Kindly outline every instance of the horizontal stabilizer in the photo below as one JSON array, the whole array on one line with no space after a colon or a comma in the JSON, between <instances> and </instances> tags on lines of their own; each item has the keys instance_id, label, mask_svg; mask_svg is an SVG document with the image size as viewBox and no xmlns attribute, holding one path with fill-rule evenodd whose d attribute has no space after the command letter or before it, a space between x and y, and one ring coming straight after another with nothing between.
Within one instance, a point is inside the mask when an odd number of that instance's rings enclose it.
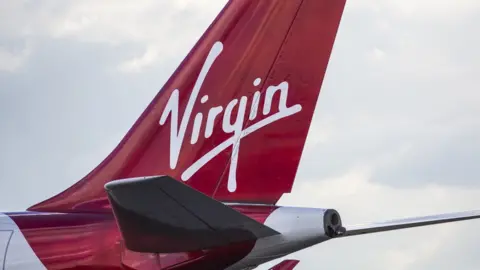
<instances>
[{"instance_id":1,"label":"horizontal stabilizer","mask_svg":"<svg viewBox=\"0 0 480 270\"><path fill-rule=\"evenodd\" d=\"M465 220L476 219L480 218L480 210L475 211L460 212L445 214L411 218L394 220L361 225L345 226L345 232L340 236L351 236L363 234L367 234L387 231L403 229L437 224L460 221Z\"/></svg>"},{"instance_id":2,"label":"horizontal stabilizer","mask_svg":"<svg viewBox=\"0 0 480 270\"><path fill-rule=\"evenodd\" d=\"M154 176L119 180L107 183L105 187L118 224L125 241L126 247L130 250L138 252L155 253L168 253L192 251L213 248L246 241L251 241L280 233L258 222L219 202L168 176Z\"/></svg>"}]
</instances>

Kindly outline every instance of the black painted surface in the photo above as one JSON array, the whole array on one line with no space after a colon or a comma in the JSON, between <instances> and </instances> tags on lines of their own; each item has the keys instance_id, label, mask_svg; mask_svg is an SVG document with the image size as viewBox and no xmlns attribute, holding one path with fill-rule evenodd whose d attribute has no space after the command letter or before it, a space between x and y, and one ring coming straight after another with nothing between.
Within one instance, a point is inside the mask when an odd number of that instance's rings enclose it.
<instances>
[{"instance_id":1,"label":"black painted surface","mask_svg":"<svg viewBox=\"0 0 480 270\"><path fill-rule=\"evenodd\" d=\"M181 252L212 248L247 241L252 241L264 237L279 234L276 231L201 193L178 181L168 176L160 176L143 179L111 182L106 185L106 189L119 226L128 249L138 252L163 253Z\"/></svg>"}]
</instances>

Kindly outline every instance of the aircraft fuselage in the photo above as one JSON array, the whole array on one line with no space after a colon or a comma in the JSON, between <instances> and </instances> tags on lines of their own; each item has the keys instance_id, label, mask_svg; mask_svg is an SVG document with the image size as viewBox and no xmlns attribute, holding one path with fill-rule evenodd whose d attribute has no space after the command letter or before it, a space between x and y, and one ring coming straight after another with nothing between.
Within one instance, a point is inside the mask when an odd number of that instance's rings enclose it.
<instances>
[{"instance_id":1,"label":"aircraft fuselage","mask_svg":"<svg viewBox=\"0 0 480 270\"><path fill-rule=\"evenodd\" d=\"M324 209L300 208L256 205L236 205L231 208L282 233L255 241L244 242L206 250L166 254L140 253L129 251L125 246L114 216L109 210L102 213L60 213L20 212L0 214L0 265L4 265L6 270L11 269L197 269L242 269L263 263L329 239L324 230Z\"/></svg>"}]
</instances>

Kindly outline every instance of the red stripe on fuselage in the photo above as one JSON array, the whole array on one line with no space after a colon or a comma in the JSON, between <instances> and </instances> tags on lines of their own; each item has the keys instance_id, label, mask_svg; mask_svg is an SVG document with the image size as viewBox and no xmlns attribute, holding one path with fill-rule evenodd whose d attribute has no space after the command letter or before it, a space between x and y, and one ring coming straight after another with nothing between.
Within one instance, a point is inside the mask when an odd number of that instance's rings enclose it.
<instances>
[{"instance_id":1,"label":"red stripe on fuselage","mask_svg":"<svg viewBox=\"0 0 480 270\"><path fill-rule=\"evenodd\" d=\"M169 254L142 254L129 251L124 248L122 238L112 214L70 213L53 213L21 212L22 213L6 213L17 225L35 253L47 269L140 269L222 269L235 263L247 256L254 246L255 242L242 243L225 247L201 251ZM264 223L267 218L277 207L269 206L236 205L231 207L259 222Z\"/></svg>"}]
</instances>

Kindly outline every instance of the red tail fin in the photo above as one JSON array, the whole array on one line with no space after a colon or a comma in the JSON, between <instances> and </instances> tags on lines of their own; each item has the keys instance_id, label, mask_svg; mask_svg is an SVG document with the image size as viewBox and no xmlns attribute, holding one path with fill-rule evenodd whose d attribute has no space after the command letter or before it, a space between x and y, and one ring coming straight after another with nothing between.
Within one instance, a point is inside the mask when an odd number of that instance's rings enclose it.
<instances>
[{"instance_id":1,"label":"red tail fin","mask_svg":"<svg viewBox=\"0 0 480 270\"><path fill-rule=\"evenodd\" d=\"M169 175L218 200L266 203L276 203L282 194L290 192L313 114L346 0L245 0L231 2L227 5L118 146L99 166L75 185L58 195L32 207L28 210L47 211L98 210L109 207L103 185L112 180L140 176Z\"/></svg>"}]
</instances>

